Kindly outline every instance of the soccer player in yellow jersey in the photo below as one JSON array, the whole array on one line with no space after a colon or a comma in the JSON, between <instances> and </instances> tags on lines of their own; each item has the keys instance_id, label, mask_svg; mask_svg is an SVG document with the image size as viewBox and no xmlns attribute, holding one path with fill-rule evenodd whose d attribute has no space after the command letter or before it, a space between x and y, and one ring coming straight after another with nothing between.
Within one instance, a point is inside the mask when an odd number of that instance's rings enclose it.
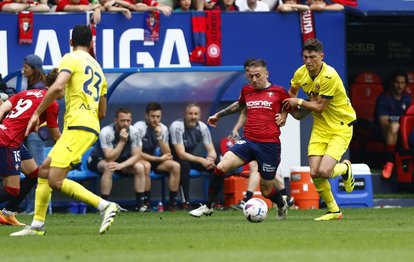
<instances>
[{"instance_id":1,"label":"soccer player in yellow jersey","mask_svg":"<svg viewBox=\"0 0 414 262\"><path fill-rule=\"evenodd\" d=\"M39 171L38 185L36 190L34 218L31 225L20 231L11 234L11 236L40 235L45 235L45 221L47 208L52 189L59 191L75 199L86 203L95 207L101 211L102 222L99 233L104 234L114 221L114 217L122 210L118 204L104 200L77 183L66 178L67 174L71 168L81 163L81 156L96 142L100 129L99 120L105 116L107 85L105 77L99 64L88 52L91 46L92 34L88 26L77 25L73 30L70 43L73 48L73 52L67 54L63 57L59 67L59 73L55 82L49 89L45 97L29 121L26 131L26 135L33 129L37 130L40 114L57 98L62 96L64 91L66 109L64 120L64 129L61 137L56 143L43 163Z\"/></svg>"},{"instance_id":2,"label":"soccer player in yellow jersey","mask_svg":"<svg viewBox=\"0 0 414 262\"><path fill-rule=\"evenodd\" d=\"M284 100L284 106L293 108L302 107L312 112L314 120L311 136L308 147L308 153L310 173L317 191L328 207L328 213L314 220L325 220L342 219L342 214L333 196L328 179L341 175L344 181L346 192L352 192L354 188L354 178L352 173L350 160L345 160L340 163L339 162L349 145L353 132L353 125L356 120L356 114L347 95L342 81L335 69L323 62L324 55L322 42L317 39L310 39L304 43L302 55L303 55L304 65L297 69L291 81L291 85L289 93L292 97ZM309 96L307 100L296 98L300 87Z\"/></svg>"}]
</instances>

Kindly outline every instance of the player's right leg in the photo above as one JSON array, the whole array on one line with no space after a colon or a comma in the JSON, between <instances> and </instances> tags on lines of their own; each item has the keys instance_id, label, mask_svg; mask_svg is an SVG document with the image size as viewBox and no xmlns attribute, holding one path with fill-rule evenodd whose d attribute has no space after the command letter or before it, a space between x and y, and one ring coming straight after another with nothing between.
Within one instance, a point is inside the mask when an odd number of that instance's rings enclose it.
<instances>
[{"instance_id":1,"label":"player's right leg","mask_svg":"<svg viewBox=\"0 0 414 262\"><path fill-rule=\"evenodd\" d=\"M210 181L208 192L209 192L208 197L208 202L204 205L200 205L200 207L189 212L190 215L194 217L200 217L204 215L209 216L213 213L213 204L216 199L216 195L221 189L224 183L224 178L227 173L232 170L244 164L244 160L237 155L231 151L227 151L221 160L217 165Z\"/></svg>"},{"instance_id":2,"label":"player's right leg","mask_svg":"<svg viewBox=\"0 0 414 262\"><path fill-rule=\"evenodd\" d=\"M115 203L109 202L101 198L87 189L77 182L67 179L66 176L70 166L74 166L81 163L82 156L92 145L97 139L97 137L94 133L83 130L65 130L49 154L52 160L49 175L49 183L53 189L57 190L79 201L81 201L98 209L101 213L102 222L99 232L101 234L105 233L113 223L115 216L119 214L121 210L120 206Z\"/></svg>"},{"instance_id":3,"label":"player's right leg","mask_svg":"<svg viewBox=\"0 0 414 262\"><path fill-rule=\"evenodd\" d=\"M50 200L52 191L51 187L49 185L47 178L38 177L38 184L35 193L35 204L34 217L32 222L30 226L26 226L23 230L10 234L10 236L20 236L41 235L46 235L45 225L44 227L45 220L48 204ZM41 167L39 174L39 176L43 176ZM47 161L48 159L44 160Z\"/></svg>"}]
</instances>

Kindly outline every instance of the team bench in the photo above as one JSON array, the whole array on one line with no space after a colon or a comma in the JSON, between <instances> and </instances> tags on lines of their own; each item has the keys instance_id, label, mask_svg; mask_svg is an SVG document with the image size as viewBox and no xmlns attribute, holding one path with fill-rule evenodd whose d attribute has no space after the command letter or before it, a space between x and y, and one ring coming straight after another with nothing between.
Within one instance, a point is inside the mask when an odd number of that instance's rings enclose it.
<instances>
[{"instance_id":1,"label":"team bench","mask_svg":"<svg viewBox=\"0 0 414 262\"><path fill-rule=\"evenodd\" d=\"M89 181L89 189L94 192L98 194L98 182L101 176L97 173L88 169L87 164L87 160L93 148L91 148L83 155L81 165L76 169L74 169L69 172L67 177L72 180L79 182L84 181ZM207 200L208 192L209 174L193 169L190 169L190 178L203 178L203 197L202 201ZM167 176L151 171L150 176L151 180L161 180L161 199L164 203L167 199L167 194L168 190L167 185L168 185ZM115 173L112 180L117 180L127 177L122 175ZM46 157L52 147L45 147L45 155Z\"/></svg>"}]
</instances>

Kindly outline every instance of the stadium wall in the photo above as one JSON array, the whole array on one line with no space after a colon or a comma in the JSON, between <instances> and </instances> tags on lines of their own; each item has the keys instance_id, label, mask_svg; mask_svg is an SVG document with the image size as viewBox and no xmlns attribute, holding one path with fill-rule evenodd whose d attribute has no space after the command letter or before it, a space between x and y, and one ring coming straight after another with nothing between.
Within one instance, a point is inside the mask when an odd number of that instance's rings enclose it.
<instances>
[{"instance_id":1,"label":"stadium wall","mask_svg":"<svg viewBox=\"0 0 414 262\"><path fill-rule=\"evenodd\" d=\"M132 19L128 20L119 13L104 13L101 22L97 27L96 48L97 59L105 69L156 68L189 68L206 66L202 64L189 62L189 54L194 48L191 20L192 13L179 12L169 17L161 16L160 23L160 40L155 42L144 42L144 29L145 17L143 13L134 13ZM246 58L262 58L267 61L271 81L288 88L294 71L302 64L301 51L302 39L298 13L283 14L275 12L257 13L234 13L222 12L221 17L222 66L241 66ZM58 65L62 56L70 50L69 42L71 30L76 24L87 24L88 13L51 13L49 14L34 14L33 35L33 43L29 45L18 45L18 23L16 14L0 14L0 72L3 76L21 69L24 57L29 54L34 53L44 59L45 68L50 69ZM325 61L336 69L343 79L346 80L346 65L345 14L341 12L316 12L315 19L316 36L324 42L326 56ZM310 117L300 123L291 119L292 126L285 127L284 133L292 137L283 138L284 174L289 175L289 167L296 165L307 165L306 149L312 123ZM230 86L220 99L219 107L223 107L238 98L241 86L238 82ZM227 136L237 118L233 116L212 132L216 145L221 137ZM109 109L112 110L123 103L122 98L109 100ZM141 116L134 117L134 121L143 118L143 107L138 106L133 109L141 112ZM202 121L207 119L211 105L207 105ZM112 121L113 117L110 112L104 123ZM176 110L177 118L182 115L182 110ZM150 101L142 101L137 97L142 105ZM184 104L175 107L184 109ZM155 84L152 89L158 89Z\"/></svg>"}]
</instances>

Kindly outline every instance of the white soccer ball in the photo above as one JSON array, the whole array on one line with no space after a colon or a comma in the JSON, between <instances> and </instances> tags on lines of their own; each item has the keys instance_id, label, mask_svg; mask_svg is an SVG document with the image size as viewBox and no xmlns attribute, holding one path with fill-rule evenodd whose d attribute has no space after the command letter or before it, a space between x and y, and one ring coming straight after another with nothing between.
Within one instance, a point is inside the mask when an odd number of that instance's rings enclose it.
<instances>
[{"instance_id":1,"label":"white soccer ball","mask_svg":"<svg viewBox=\"0 0 414 262\"><path fill-rule=\"evenodd\" d=\"M252 198L246 202L243 209L244 216L245 216L247 220L254 223L261 222L266 219L267 215L268 209L266 202L261 199L257 198Z\"/></svg>"}]
</instances>

